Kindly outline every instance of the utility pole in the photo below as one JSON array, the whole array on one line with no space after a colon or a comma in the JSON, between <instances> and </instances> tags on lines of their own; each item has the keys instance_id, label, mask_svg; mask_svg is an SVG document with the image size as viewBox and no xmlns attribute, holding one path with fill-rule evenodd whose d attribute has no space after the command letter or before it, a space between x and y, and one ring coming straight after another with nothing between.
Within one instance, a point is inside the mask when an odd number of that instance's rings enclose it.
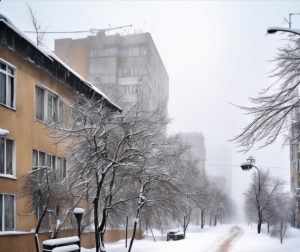
<instances>
[{"instance_id":1,"label":"utility pole","mask_svg":"<svg viewBox=\"0 0 300 252\"><path fill-rule=\"evenodd\" d=\"M285 21L289 24L289 29L291 29L291 24L292 24L291 20L291 16L294 15L300 15L300 13L290 13L289 16L289 21L285 18L284 17Z\"/></svg>"}]
</instances>

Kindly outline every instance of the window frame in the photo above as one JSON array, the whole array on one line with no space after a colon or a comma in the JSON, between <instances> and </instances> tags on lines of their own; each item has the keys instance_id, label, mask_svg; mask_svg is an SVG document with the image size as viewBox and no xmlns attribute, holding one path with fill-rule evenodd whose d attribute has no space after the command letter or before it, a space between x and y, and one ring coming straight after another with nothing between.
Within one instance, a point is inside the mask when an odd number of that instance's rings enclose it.
<instances>
[{"instance_id":1,"label":"window frame","mask_svg":"<svg viewBox=\"0 0 300 252\"><path fill-rule=\"evenodd\" d=\"M16 67L8 62L2 58L0 58L0 63L5 64L7 69L8 66L14 70L14 75L12 75L7 71L9 70L2 70L0 67L0 73L1 73L5 74L6 78L6 98L7 100L8 90L7 86L8 84L8 76L13 77L14 81L13 87L14 87L13 103L13 107L9 106L6 104L0 102L0 106L1 105L10 109L15 110L16 110L16 106L17 88L17 67Z\"/></svg>"},{"instance_id":2,"label":"window frame","mask_svg":"<svg viewBox=\"0 0 300 252\"><path fill-rule=\"evenodd\" d=\"M16 146L15 139L10 138L6 137L0 137L0 138L4 139L4 172L6 173L0 173L0 177L15 179L17 179L16 176ZM7 174L6 171L6 150L7 152L6 145L6 140L12 141L12 173L14 174Z\"/></svg>"},{"instance_id":3,"label":"window frame","mask_svg":"<svg viewBox=\"0 0 300 252\"><path fill-rule=\"evenodd\" d=\"M2 218L2 231L0 231L0 233L2 232L11 231L15 231L16 229L16 196L15 194L1 193L0 192L0 197L2 197L2 216L0 218ZM4 198L5 195L9 195L14 197L14 221L13 226L14 224L13 230L5 230L5 202Z\"/></svg>"},{"instance_id":4,"label":"window frame","mask_svg":"<svg viewBox=\"0 0 300 252\"><path fill-rule=\"evenodd\" d=\"M36 151L37 153L37 161L38 165L37 166L33 166L32 164L32 170L39 169L37 168L42 166L39 163L39 159L40 153L43 153L45 156L45 163L47 167L51 168L55 170L61 178L61 180L63 180L67 177L68 173L68 171L67 167L68 167L66 158L60 157L57 156L50 153L46 152L33 148L32 155L32 162L33 160L33 151ZM61 163L61 168L59 172L58 168L58 159L60 159ZM51 162L51 166L49 167L48 164L48 158L50 158ZM65 171L66 176L62 178L63 172L64 169ZM33 162L32 163L33 165Z\"/></svg>"},{"instance_id":5,"label":"window frame","mask_svg":"<svg viewBox=\"0 0 300 252\"><path fill-rule=\"evenodd\" d=\"M34 90L35 94L34 95L35 113L35 120L40 121L38 122L47 123L45 122L49 119L48 116L48 93L50 93L50 95L56 98L57 119L58 120L60 116L59 105L59 94L58 94L52 90L45 86L41 84L36 82L35 85ZM36 87L43 89L44 92L43 97L43 103L44 107L43 110L43 114L44 120L41 120L36 117L36 90L35 86Z\"/></svg>"}]
</instances>

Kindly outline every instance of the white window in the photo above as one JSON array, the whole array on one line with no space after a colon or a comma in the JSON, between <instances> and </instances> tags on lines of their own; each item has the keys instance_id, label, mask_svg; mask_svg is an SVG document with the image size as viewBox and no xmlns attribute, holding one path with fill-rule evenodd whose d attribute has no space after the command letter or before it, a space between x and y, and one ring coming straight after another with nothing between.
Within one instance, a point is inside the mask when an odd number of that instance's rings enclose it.
<instances>
[{"instance_id":1,"label":"white window","mask_svg":"<svg viewBox=\"0 0 300 252\"><path fill-rule=\"evenodd\" d=\"M0 231L10 231L15 230L15 208L16 210L15 203L15 195L4 194L0 194Z\"/></svg>"},{"instance_id":2,"label":"white window","mask_svg":"<svg viewBox=\"0 0 300 252\"><path fill-rule=\"evenodd\" d=\"M57 171L58 174L61 179L64 179L67 175L66 159L57 157L51 154L47 153L37 150L34 149L33 152L33 158L32 169L35 170L39 168L46 167L46 166L53 169ZM42 172L38 175L42 176Z\"/></svg>"},{"instance_id":3,"label":"white window","mask_svg":"<svg viewBox=\"0 0 300 252\"><path fill-rule=\"evenodd\" d=\"M55 94L49 90L39 85L35 85L35 113L36 119L42 121L51 120L56 121L58 118L59 114L58 107L59 109L58 102L59 102L58 95Z\"/></svg>"},{"instance_id":4,"label":"white window","mask_svg":"<svg viewBox=\"0 0 300 252\"><path fill-rule=\"evenodd\" d=\"M10 175L15 175L15 160L14 149L15 149L14 145L14 141L10 139L4 138L0 138L0 177L1 175L1 174Z\"/></svg>"},{"instance_id":5,"label":"white window","mask_svg":"<svg viewBox=\"0 0 300 252\"><path fill-rule=\"evenodd\" d=\"M16 90L16 68L3 60L0 59L0 103L5 105L6 106L11 108L15 108L16 106L15 98Z\"/></svg>"}]
</instances>

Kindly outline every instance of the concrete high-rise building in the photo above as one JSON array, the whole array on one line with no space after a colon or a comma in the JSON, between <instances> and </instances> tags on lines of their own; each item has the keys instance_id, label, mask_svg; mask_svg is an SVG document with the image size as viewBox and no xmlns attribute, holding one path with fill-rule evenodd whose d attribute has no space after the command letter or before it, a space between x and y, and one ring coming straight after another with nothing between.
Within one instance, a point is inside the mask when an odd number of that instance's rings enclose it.
<instances>
[{"instance_id":1,"label":"concrete high-rise building","mask_svg":"<svg viewBox=\"0 0 300 252\"><path fill-rule=\"evenodd\" d=\"M199 168L200 170L205 172L205 160L206 156L205 139L202 133L201 132L199 133L195 132L191 133L186 132L182 132L180 135L181 140L191 146L191 151L194 157L198 158L199 160Z\"/></svg>"},{"instance_id":2,"label":"concrete high-rise building","mask_svg":"<svg viewBox=\"0 0 300 252\"><path fill-rule=\"evenodd\" d=\"M115 87L124 94L124 98L127 102L134 103L141 98L151 109L161 103L168 102L169 96L169 78L161 58L152 38L150 33L131 34L123 36L118 34L114 35L106 35L105 32L100 32L93 36L74 40L70 38L60 39L55 40L55 48L54 53L65 63L75 70L83 77L102 91L107 92L106 88Z\"/></svg>"},{"instance_id":3,"label":"concrete high-rise building","mask_svg":"<svg viewBox=\"0 0 300 252\"><path fill-rule=\"evenodd\" d=\"M227 186L227 190L226 191L229 196L231 196L232 171L231 164L231 147L212 145L208 144L206 150L207 148L206 165L206 170L207 174L211 177L217 177L222 178L223 181L226 180L226 182L222 182L222 186L226 185ZM219 179L215 180L219 182Z\"/></svg>"},{"instance_id":4,"label":"concrete high-rise building","mask_svg":"<svg viewBox=\"0 0 300 252\"><path fill-rule=\"evenodd\" d=\"M297 226L300 227L300 141L299 137L300 127L300 109L298 108L297 107L292 116L292 123L290 129L290 181L291 181L290 185L290 189L291 195L292 195L296 196L297 200L298 222Z\"/></svg>"}]
</instances>

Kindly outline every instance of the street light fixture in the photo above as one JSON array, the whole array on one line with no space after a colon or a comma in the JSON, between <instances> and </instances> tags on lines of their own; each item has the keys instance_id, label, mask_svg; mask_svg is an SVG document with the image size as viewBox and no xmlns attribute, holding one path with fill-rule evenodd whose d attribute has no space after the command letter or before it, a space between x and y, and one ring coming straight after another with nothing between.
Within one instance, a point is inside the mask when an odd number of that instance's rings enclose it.
<instances>
[{"instance_id":1,"label":"street light fixture","mask_svg":"<svg viewBox=\"0 0 300 252\"><path fill-rule=\"evenodd\" d=\"M247 160L247 161L241 164L241 166L242 170L246 171L252 169L253 167L257 169L258 173L258 188L257 199L257 203L259 206L258 208L260 209L260 197L261 189L260 174L260 170L254 165L255 161L255 159L250 156ZM261 210L259 210L259 219L258 228L258 232L259 234L261 230L262 218L262 214Z\"/></svg>"},{"instance_id":2,"label":"street light fixture","mask_svg":"<svg viewBox=\"0 0 300 252\"><path fill-rule=\"evenodd\" d=\"M267 29L267 34L275 34L277 32L287 32L292 33L298 35L300 35L300 30L298 29L293 29L281 27L270 27L268 28Z\"/></svg>"},{"instance_id":3,"label":"street light fixture","mask_svg":"<svg viewBox=\"0 0 300 252\"><path fill-rule=\"evenodd\" d=\"M80 249L78 250L81 251L81 247L80 232L80 225L82 217L85 211L83 208L75 208L74 211L73 210L75 216L77 220L78 228L79 246Z\"/></svg>"}]
</instances>

